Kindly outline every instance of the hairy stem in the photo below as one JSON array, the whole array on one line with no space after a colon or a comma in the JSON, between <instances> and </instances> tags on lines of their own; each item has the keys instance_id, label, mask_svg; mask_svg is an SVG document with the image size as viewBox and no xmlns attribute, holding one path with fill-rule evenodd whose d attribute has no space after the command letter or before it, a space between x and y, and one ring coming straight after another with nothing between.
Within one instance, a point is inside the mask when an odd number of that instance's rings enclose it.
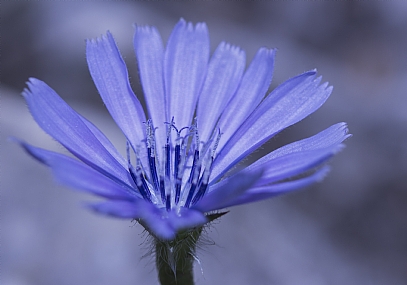
<instances>
[{"instance_id":1,"label":"hairy stem","mask_svg":"<svg viewBox=\"0 0 407 285\"><path fill-rule=\"evenodd\" d=\"M158 271L159 280L161 285L194 285L193 266L194 261L196 258L195 256L196 244L203 230L203 226L190 229L178 232L175 239L169 241L165 241L158 239L142 220L138 220L139 223L143 225L146 230L153 236L155 245L156 266ZM218 213L206 214L208 223L212 222L226 214L228 212L222 212Z\"/></svg>"},{"instance_id":2,"label":"hairy stem","mask_svg":"<svg viewBox=\"0 0 407 285\"><path fill-rule=\"evenodd\" d=\"M171 241L162 241L157 239L155 240L156 254L156 264L161 285L194 285L193 271L193 267L196 244L202 231L202 227L179 233L175 239Z\"/></svg>"}]
</instances>

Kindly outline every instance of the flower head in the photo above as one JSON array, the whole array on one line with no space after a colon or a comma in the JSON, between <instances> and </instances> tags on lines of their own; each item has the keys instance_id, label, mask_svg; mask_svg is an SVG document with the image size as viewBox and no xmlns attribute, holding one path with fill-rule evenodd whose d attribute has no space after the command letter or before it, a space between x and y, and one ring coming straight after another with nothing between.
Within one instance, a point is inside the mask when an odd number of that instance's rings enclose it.
<instances>
[{"instance_id":1,"label":"flower head","mask_svg":"<svg viewBox=\"0 0 407 285\"><path fill-rule=\"evenodd\" d=\"M127 139L127 158L123 157L99 129L72 109L44 82L31 78L23 93L33 117L43 129L73 154L76 158L34 147L24 142L19 142L31 155L51 168L58 182L104 197L107 201L90 204L91 208L98 212L122 218L137 218L153 235L164 240L172 240L179 231L200 226L209 221L208 213L228 207L265 199L303 187L320 180L328 170L324 163L341 149L343 141L349 136L345 122L336 124L314 136L279 148L239 171L234 171L235 166L277 133L301 120L319 108L329 96L332 90L326 83L321 85L315 71L306 72L288 80L265 96L272 78L275 51L263 48L258 51L246 71L245 54L240 48L222 42L210 57L209 37L206 25L202 22L194 26L181 19L175 27L165 48L157 30L152 27L136 27L134 45L147 109L146 113L130 86L126 66L110 33L95 40L88 40L86 52L90 73L107 108Z\"/></svg>"}]
</instances>

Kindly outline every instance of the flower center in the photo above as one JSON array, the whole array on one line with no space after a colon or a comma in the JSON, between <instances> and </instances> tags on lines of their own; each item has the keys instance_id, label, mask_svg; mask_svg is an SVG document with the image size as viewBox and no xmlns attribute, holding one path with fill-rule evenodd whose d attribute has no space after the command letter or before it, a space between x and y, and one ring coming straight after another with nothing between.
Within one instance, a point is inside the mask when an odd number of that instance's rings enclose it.
<instances>
[{"instance_id":1,"label":"flower center","mask_svg":"<svg viewBox=\"0 0 407 285\"><path fill-rule=\"evenodd\" d=\"M156 140L155 129L150 119L146 123L146 140L147 156L145 160L140 159L140 153L139 149L132 149L136 155L136 163L135 167L131 164L130 157L130 144L127 142L127 149L128 169L138 191L144 199L155 204L160 208L165 208L169 211L175 207L190 207L195 204L205 195L208 185L212 164L221 135L220 131L216 134L207 142L200 142L196 120L191 126L180 129L176 128L174 122L174 118L170 123L166 123L167 133L166 140L163 147L161 156L158 154Z\"/></svg>"}]
</instances>

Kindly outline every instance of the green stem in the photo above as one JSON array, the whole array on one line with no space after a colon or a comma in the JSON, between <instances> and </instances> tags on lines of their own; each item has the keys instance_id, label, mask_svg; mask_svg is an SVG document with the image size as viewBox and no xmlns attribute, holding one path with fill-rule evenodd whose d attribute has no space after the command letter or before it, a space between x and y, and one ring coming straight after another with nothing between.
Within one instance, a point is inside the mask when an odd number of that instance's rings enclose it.
<instances>
[{"instance_id":1,"label":"green stem","mask_svg":"<svg viewBox=\"0 0 407 285\"><path fill-rule=\"evenodd\" d=\"M144 226L144 227L154 238L155 245L156 263L159 279L161 285L194 285L193 270L193 265L195 257L196 244L203 230L203 226L190 229L178 232L174 240L168 241L159 240L141 219L137 221ZM220 213L207 214L206 216L209 223L219 218L228 212L222 212Z\"/></svg>"},{"instance_id":2,"label":"green stem","mask_svg":"<svg viewBox=\"0 0 407 285\"><path fill-rule=\"evenodd\" d=\"M196 244L202 231L202 228L196 228L195 230L180 232L174 240L170 241L162 241L157 239L155 240L156 254L156 264L161 285L194 285L193 271L193 267Z\"/></svg>"}]
</instances>

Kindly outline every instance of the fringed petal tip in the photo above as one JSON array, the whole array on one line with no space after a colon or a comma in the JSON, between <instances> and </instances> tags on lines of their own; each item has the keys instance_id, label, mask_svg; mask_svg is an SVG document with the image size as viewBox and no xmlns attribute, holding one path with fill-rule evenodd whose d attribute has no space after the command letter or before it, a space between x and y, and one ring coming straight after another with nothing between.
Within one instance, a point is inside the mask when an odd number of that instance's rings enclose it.
<instances>
[{"instance_id":1,"label":"fringed petal tip","mask_svg":"<svg viewBox=\"0 0 407 285\"><path fill-rule=\"evenodd\" d=\"M229 51L233 54L237 56L241 55L240 56L245 54L245 51L240 48L239 46L223 41L219 44L218 49L221 51Z\"/></svg>"},{"instance_id":2,"label":"fringed petal tip","mask_svg":"<svg viewBox=\"0 0 407 285\"><path fill-rule=\"evenodd\" d=\"M28 80L27 82L26 80L27 87L23 89L22 95L27 101L27 97L34 95L35 89L38 88L49 88L47 84L44 82L36 78L32 77L31 76Z\"/></svg>"},{"instance_id":3,"label":"fringed petal tip","mask_svg":"<svg viewBox=\"0 0 407 285\"><path fill-rule=\"evenodd\" d=\"M158 30L153 26L145 25L141 25L133 24L133 28L135 29L135 33L142 33L146 35L157 34L159 34Z\"/></svg>"},{"instance_id":4,"label":"fringed petal tip","mask_svg":"<svg viewBox=\"0 0 407 285\"><path fill-rule=\"evenodd\" d=\"M278 48L270 48L263 46L265 47L258 48L260 49L256 52L259 54L263 54L262 55L264 54L265 57L268 57L272 59L273 60L275 59L276 53L278 50Z\"/></svg>"},{"instance_id":5,"label":"fringed petal tip","mask_svg":"<svg viewBox=\"0 0 407 285\"><path fill-rule=\"evenodd\" d=\"M114 39L112 33L108 30L107 29L106 33L100 35L100 36L93 38L86 39L85 41L87 45L92 45L96 46L100 45L103 41L114 41Z\"/></svg>"},{"instance_id":6,"label":"fringed petal tip","mask_svg":"<svg viewBox=\"0 0 407 285\"><path fill-rule=\"evenodd\" d=\"M186 29L190 31L202 31L206 33L208 33L208 31L207 26L205 22L199 22L195 24L195 26L194 28L194 24L191 22L186 21L184 18L180 18L180 19L176 25L175 24L174 30L179 29Z\"/></svg>"},{"instance_id":7,"label":"fringed petal tip","mask_svg":"<svg viewBox=\"0 0 407 285\"><path fill-rule=\"evenodd\" d=\"M349 131L348 124L344 122L342 122L337 124L338 126L338 128L342 130L344 134L344 138L343 141L344 141L353 136L353 134L350 134Z\"/></svg>"},{"instance_id":8,"label":"fringed petal tip","mask_svg":"<svg viewBox=\"0 0 407 285\"><path fill-rule=\"evenodd\" d=\"M191 30L193 30L194 28L194 24L191 22L187 21L183 18L181 17L179 21L177 23L174 28L174 30L178 28L185 28ZM207 27L205 22L198 22L195 24L195 30L207 30Z\"/></svg>"}]
</instances>

